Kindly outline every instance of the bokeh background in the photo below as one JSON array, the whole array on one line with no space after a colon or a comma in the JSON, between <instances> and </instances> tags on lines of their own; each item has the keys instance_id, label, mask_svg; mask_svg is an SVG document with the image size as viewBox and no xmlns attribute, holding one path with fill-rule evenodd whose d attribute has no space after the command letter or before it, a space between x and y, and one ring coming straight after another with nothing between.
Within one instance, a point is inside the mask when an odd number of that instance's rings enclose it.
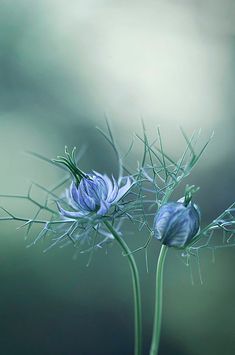
<instances>
[{"instance_id":1,"label":"bokeh background","mask_svg":"<svg viewBox=\"0 0 235 355\"><path fill-rule=\"evenodd\" d=\"M25 193L32 179L48 187L61 177L60 170L23 153L30 150L51 158L63 152L64 146L86 147L86 152L81 161L82 169L116 172L117 163L107 144L96 130L96 126L104 127L104 117L108 116L120 146L125 150L135 132L140 132L142 117L150 134L160 125L166 149L174 155L181 151L184 143L179 130L180 125L189 135L194 129L202 128L202 141L215 131L214 139L189 181L202 187L197 196L205 224L235 200L235 165L234 152L235 122L234 112L235 86L235 2L231 0L164 0L160 1L66 0L1 0L0 5L0 135L1 193ZM73 249L55 249L44 255L42 245L27 249L23 230L16 231L17 223L2 222L0 231L0 353L4 355L42 355L46 354L77 355L132 354L133 330L132 298L128 265L115 245L108 254L103 251L97 252L88 269L86 254L73 261ZM204 284L200 285L196 265L194 269L195 285L191 284L189 270L174 251L168 254L165 275L164 312L160 354L168 355L231 355L235 353L235 249L229 248L216 252L216 262L212 263L210 254L206 252L200 257ZM150 255L150 271L146 273L144 255L138 255L143 293L145 354L148 354L153 312L154 269L160 245L156 242L152 244ZM20 213L31 213L27 204L2 199L0 204ZM147 235L134 235L130 242L130 247L142 244ZM140 146L134 145L132 153L133 165L140 157Z\"/></svg>"}]
</instances>

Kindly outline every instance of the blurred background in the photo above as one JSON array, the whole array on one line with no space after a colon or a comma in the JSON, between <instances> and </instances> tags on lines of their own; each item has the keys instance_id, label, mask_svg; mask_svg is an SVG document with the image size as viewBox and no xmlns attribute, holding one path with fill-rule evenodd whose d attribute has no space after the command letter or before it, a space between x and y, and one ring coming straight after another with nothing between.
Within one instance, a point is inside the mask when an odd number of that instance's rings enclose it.
<instances>
[{"instance_id":1,"label":"blurred background","mask_svg":"<svg viewBox=\"0 0 235 355\"><path fill-rule=\"evenodd\" d=\"M234 114L235 86L235 2L231 0L164 0L160 1L66 0L1 0L0 5L0 131L1 193L26 193L31 179L49 187L61 178L60 170L25 154L28 150L52 158L63 152L65 145L87 148L80 165L83 170L96 169L102 172L117 172L117 162L107 143L96 130L96 126L105 127L105 115L109 118L119 145L126 150L135 132L140 132L142 117L148 130L152 136L159 124L167 152L175 154L182 151L184 142L179 130L180 125L190 135L194 129L202 128L202 142L215 130L214 138L189 181L201 187L196 199L202 210L203 224L207 223L235 200L235 164L234 154L235 120ZM73 261L73 249L54 249L43 255L43 244L27 249L23 230L16 230L17 223L2 222L0 232L0 353L4 355L24 354L99 355L131 355L133 346L133 328L132 297L128 265L115 245L107 255L102 250L96 253L88 269L86 254ZM195 284L191 284L189 270L174 251L168 254L165 272L164 311L160 354L168 355L231 355L235 353L235 313L234 248L229 248L216 252L216 262L212 263L210 253L202 252L201 261L203 284L199 282L197 266L193 268ZM160 245L154 241L150 254L150 271L146 273L144 255L140 253L137 257L140 266L143 291L145 354L148 354L153 314L153 294L155 265ZM31 214L30 206L19 201L1 199L0 204L20 214ZM141 245L147 236L139 234L130 239L130 248ZM140 145L136 144L132 151L133 167L141 155Z\"/></svg>"}]
</instances>

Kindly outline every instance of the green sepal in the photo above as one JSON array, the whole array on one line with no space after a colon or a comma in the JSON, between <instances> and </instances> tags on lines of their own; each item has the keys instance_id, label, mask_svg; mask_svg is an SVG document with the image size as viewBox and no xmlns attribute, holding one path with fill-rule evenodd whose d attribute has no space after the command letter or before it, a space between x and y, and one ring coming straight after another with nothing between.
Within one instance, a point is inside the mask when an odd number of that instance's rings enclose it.
<instances>
[{"instance_id":1,"label":"green sepal","mask_svg":"<svg viewBox=\"0 0 235 355\"><path fill-rule=\"evenodd\" d=\"M194 193L196 193L200 188L201 187L197 187L194 185L188 186L190 185L186 185L184 197L184 206L188 206L188 205L191 201Z\"/></svg>"},{"instance_id":2,"label":"green sepal","mask_svg":"<svg viewBox=\"0 0 235 355\"><path fill-rule=\"evenodd\" d=\"M89 176L82 171L82 170L77 167L75 155L76 147L73 148L71 154L69 152L67 146L65 146L65 157L61 156L57 156L57 159L52 159L53 162L57 163L62 164L71 172L75 179L76 186L78 187L78 186L83 178L89 178Z\"/></svg>"}]
</instances>

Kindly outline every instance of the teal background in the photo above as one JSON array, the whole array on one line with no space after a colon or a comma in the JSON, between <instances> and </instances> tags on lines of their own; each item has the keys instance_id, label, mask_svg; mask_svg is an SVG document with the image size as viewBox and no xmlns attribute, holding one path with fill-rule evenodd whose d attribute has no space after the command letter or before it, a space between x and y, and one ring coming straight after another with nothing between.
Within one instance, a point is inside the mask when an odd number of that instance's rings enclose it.
<instances>
[{"instance_id":1,"label":"teal background","mask_svg":"<svg viewBox=\"0 0 235 355\"><path fill-rule=\"evenodd\" d=\"M96 126L105 127L104 116L108 116L122 151L127 150L133 133L141 130L140 120L142 116L151 137L160 124L166 150L175 156L183 149L184 143L179 130L180 125L190 134L195 129L202 128L202 142L215 130L214 139L188 181L201 187L196 201L200 205L204 226L234 201L235 192L234 145L234 96L235 10L234 1L182 1L99 1L45 0L39 1L13 0L0 2L0 131L1 193L25 193L32 179L48 187L61 178L61 171L24 153L31 150L52 158L63 152L65 145L88 148L80 163L83 170L97 169L101 172L117 173L117 163L107 144L96 130ZM27 249L23 230L16 230L18 223L1 222L0 237L0 353L4 355L27 354L96 355L113 354L131 354L133 345L133 321L131 283L127 262L115 244L107 256L103 250L96 253L89 268L85 267L89 256L83 254L73 261L73 249L54 249L43 255L43 244ZM216 251L215 264L208 250L201 253L203 284L199 281L197 264L193 265L195 284L191 284L189 271L175 251L171 250L167 256L165 272L163 325L160 354L189 355L235 354L235 314L234 247ZM153 312L154 271L160 244L153 241L150 252L150 271L146 273L144 255L140 253L136 258L140 267L143 298L145 355L149 349ZM28 215L33 211L26 202L1 199L0 204L21 215ZM146 233L132 234L128 242L131 248L141 245L147 238ZM141 157L140 144L133 147L131 164L134 168ZM176 195L181 196L182 188Z\"/></svg>"}]
</instances>

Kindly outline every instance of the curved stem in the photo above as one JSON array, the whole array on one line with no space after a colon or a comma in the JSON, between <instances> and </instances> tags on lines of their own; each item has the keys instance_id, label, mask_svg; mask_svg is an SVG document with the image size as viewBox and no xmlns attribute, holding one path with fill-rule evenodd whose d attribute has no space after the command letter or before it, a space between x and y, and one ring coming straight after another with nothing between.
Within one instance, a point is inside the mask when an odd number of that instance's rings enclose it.
<instances>
[{"instance_id":1,"label":"curved stem","mask_svg":"<svg viewBox=\"0 0 235 355\"><path fill-rule=\"evenodd\" d=\"M168 248L168 246L164 245L162 245L158 259L156 274L156 281L155 306L154 319L153 330L151 347L150 351L150 355L157 355L158 353L159 346L160 340L161 326L162 316L162 304L163 282L163 275L164 263L166 255Z\"/></svg>"},{"instance_id":2,"label":"curved stem","mask_svg":"<svg viewBox=\"0 0 235 355\"><path fill-rule=\"evenodd\" d=\"M105 221L104 223L116 240L125 253L128 260L131 271L133 287L134 305L134 310L135 332L135 349L134 354L137 355L141 355L142 351L142 323L141 300L139 276L139 275L135 260L129 248L125 242L118 234L109 222Z\"/></svg>"}]
</instances>

